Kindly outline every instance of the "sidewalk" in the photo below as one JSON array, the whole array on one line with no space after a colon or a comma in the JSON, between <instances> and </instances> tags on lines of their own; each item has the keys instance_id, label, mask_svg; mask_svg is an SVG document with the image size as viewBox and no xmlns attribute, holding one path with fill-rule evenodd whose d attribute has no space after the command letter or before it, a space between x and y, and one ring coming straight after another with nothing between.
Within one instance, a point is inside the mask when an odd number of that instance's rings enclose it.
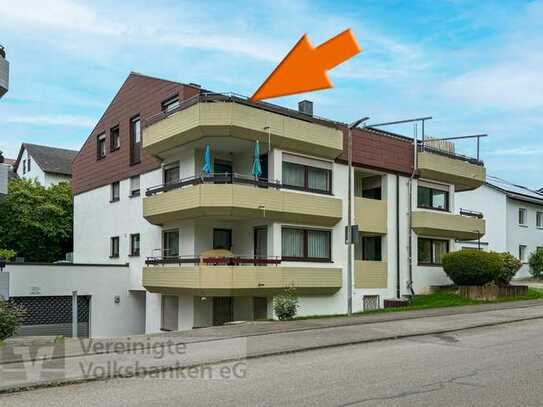
<instances>
[{"instance_id":1,"label":"sidewalk","mask_svg":"<svg viewBox=\"0 0 543 407\"><path fill-rule=\"evenodd\" d=\"M340 317L279 322L261 322L238 325L206 328L189 331L119 338L88 340L67 339L63 341L43 340L9 341L0 348L0 392L13 391L37 387L154 373L222 362L233 362L277 354L430 334L441 334L458 330L526 320L543 318L543 300L479 305L427 310L363 315L350 318Z\"/></svg>"}]
</instances>

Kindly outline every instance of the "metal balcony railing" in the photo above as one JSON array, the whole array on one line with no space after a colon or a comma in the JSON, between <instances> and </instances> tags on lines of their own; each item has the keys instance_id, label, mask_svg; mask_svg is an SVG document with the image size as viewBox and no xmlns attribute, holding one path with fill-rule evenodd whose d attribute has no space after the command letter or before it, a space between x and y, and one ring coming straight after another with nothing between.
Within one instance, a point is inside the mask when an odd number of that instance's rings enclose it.
<instances>
[{"instance_id":1,"label":"metal balcony railing","mask_svg":"<svg viewBox=\"0 0 543 407\"><path fill-rule=\"evenodd\" d=\"M213 256L209 257L187 256L155 256L147 257L145 263L148 266L159 266L176 264L179 265L186 264L214 266L270 266L268 265L278 266L282 261L281 257L257 256L258 255L248 256L233 255L231 256Z\"/></svg>"},{"instance_id":2,"label":"metal balcony railing","mask_svg":"<svg viewBox=\"0 0 543 407\"><path fill-rule=\"evenodd\" d=\"M151 196L160 193L189 186L199 185L208 183L215 184L235 184L252 185L257 187L278 189L282 187L281 182L270 180L268 178L256 177L251 175L247 175L235 173L213 173L209 175L196 176L185 178L175 182L163 184L151 187L146 190L146 196Z\"/></svg>"}]
</instances>

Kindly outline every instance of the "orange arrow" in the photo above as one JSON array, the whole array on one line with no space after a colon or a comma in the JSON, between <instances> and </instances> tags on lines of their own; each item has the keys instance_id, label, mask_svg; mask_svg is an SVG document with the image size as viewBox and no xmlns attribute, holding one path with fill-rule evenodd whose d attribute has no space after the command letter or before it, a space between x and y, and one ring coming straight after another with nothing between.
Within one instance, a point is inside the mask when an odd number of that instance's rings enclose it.
<instances>
[{"instance_id":1,"label":"orange arrow","mask_svg":"<svg viewBox=\"0 0 543 407\"><path fill-rule=\"evenodd\" d=\"M334 87L325 71L331 69L362 51L351 30L348 29L314 49L305 33L292 49L258 89L250 99L254 101L312 91Z\"/></svg>"}]
</instances>

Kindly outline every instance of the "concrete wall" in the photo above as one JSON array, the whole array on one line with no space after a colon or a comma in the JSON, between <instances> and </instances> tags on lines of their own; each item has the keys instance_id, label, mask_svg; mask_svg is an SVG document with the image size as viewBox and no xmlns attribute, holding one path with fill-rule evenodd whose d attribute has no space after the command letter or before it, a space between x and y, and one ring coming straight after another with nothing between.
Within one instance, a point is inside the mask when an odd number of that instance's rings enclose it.
<instances>
[{"instance_id":1,"label":"concrete wall","mask_svg":"<svg viewBox=\"0 0 543 407\"><path fill-rule=\"evenodd\" d=\"M125 266L83 265L39 265L23 263L19 264L8 264L5 270L9 272L11 297L30 296L72 296L72 291L77 290L79 295L91 296L90 323L90 337L101 337L131 335L144 333L145 321L145 298L143 293L136 293L128 291L129 268ZM120 302L116 305L114 301L116 296L120 296Z\"/></svg>"}]
</instances>

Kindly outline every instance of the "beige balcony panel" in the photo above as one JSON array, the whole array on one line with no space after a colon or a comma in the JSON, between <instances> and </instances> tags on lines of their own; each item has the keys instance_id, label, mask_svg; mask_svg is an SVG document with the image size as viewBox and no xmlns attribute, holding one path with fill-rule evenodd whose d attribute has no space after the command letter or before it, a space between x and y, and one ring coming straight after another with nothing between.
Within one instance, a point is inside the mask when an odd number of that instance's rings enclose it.
<instances>
[{"instance_id":1,"label":"beige balcony panel","mask_svg":"<svg viewBox=\"0 0 543 407\"><path fill-rule=\"evenodd\" d=\"M431 180L441 181L455 185L456 191L462 191L476 189L485 182L486 170L484 166L480 166L464 161L429 152L420 152L418 155L418 172L420 177Z\"/></svg>"},{"instance_id":2,"label":"beige balcony panel","mask_svg":"<svg viewBox=\"0 0 543 407\"><path fill-rule=\"evenodd\" d=\"M151 292L170 294L184 294L208 296L217 295L230 295L234 296L253 295L270 295L278 293L289 287L295 287L298 293L315 294L333 293L342 287L342 270L338 268L310 267L253 266L201 266L188 266L170 267L166 266L144 267L143 274L143 285Z\"/></svg>"},{"instance_id":3,"label":"beige balcony panel","mask_svg":"<svg viewBox=\"0 0 543 407\"><path fill-rule=\"evenodd\" d=\"M198 103L188 108L177 112L143 129L143 149L159 157L164 153L174 148L197 140L205 136L234 137L251 141L259 140L265 144L268 140L268 131L265 127L270 126L271 140L272 146L295 152L305 153L317 156L333 159L339 156L343 150L343 133L338 129L289 117L242 104L230 102L217 102L213 103Z\"/></svg>"},{"instance_id":4,"label":"beige balcony panel","mask_svg":"<svg viewBox=\"0 0 543 407\"><path fill-rule=\"evenodd\" d=\"M355 288L362 289L376 289L387 288L387 263L378 261L360 261L358 260L354 262L355 264Z\"/></svg>"},{"instance_id":5,"label":"beige balcony panel","mask_svg":"<svg viewBox=\"0 0 543 407\"><path fill-rule=\"evenodd\" d=\"M355 200L355 222L359 227L359 231L370 233L387 234L387 202L384 200L378 200L356 197Z\"/></svg>"},{"instance_id":6,"label":"beige balcony panel","mask_svg":"<svg viewBox=\"0 0 543 407\"><path fill-rule=\"evenodd\" d=\"M413 230L419 235L456 239L467 240L474 240L485 234L485 220L473 217L464 216L447 213L424 211L413 211L412 224Z\"/></svg>"},{"instance_id":7,"label":"beige balcony panel","mask_svg":"<svg viewBox=\"0 0 543 407\"><path fill-rule=\"evenodd\" d=\"M174 190L148 197L143 198L143 215L150 223L161 225L178 220L215 216L229 217L240 219L268 219L274 221L303 223L312 225L333 226L341 220L342 216L341 200L332 197L262 188L251 186L231 184L204 184Z\"/></svg>"}]
</instances>

